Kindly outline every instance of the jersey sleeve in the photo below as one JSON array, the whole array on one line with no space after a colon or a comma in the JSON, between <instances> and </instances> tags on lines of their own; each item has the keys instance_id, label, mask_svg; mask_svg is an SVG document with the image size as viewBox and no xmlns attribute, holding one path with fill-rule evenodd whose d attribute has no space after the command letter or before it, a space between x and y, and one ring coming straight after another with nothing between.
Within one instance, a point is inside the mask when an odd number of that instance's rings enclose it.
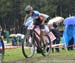
<instances>
[{"instance_id":1,"label":"jersey sleeve","mask_svg":"<svg viewBox=\"0 0 75 63\"><path fill-rule=\"evenodd\" d=\"M41 13L38 11L34 11L34 13L39 15Z\"/></svg>"},{"instance_id":2,"label":"jersey sleeve","mask_svg":"<svg viewBox=\"0 0 75 63\"><path fill-rule=\"evenodd\" d=\"M38 14L41 15L45 17L46 18L50 17L49 16L49 15L41 13Z\"/></svg>"}]
</instances>

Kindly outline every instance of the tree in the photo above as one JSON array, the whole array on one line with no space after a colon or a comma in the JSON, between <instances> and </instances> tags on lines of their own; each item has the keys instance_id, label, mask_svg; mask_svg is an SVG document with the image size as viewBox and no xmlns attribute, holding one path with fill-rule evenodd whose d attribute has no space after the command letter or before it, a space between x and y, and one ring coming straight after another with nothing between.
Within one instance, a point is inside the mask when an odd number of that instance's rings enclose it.
<instances>
[{"instance_id":1,"label":"tree","mask_svg":"<svg viewBox=\"0 0 75 63\"><path fill-rule=\"evenodd\" d=\"M51 18L55 16L59 16L57 15L65 17L69 16L69 14L74 15L75 13L75 0L0 0L0 22L3 28L8 28L6 29L11 30L9 29L15 27L19 25L19 27L20 27L23 21L22 21L25 15L25 10L24 10L26 5L32 5L34 9L40 11L40 12L48 14Z\"/></svg>"}]
</instances>

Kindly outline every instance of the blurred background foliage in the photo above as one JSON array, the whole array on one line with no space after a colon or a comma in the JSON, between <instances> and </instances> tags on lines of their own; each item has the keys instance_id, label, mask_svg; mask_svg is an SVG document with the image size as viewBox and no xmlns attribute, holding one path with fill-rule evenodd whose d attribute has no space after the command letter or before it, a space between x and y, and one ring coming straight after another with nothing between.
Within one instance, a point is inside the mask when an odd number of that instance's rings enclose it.
<instances>
[{"instance_id":1,"label":"blurred background foliage","mask_svg":"<svg viewBox=\"0 0 75 63\"><path fill-rule=\"evenodd\" d=\"M11 31L13 30L20 31L21 27L22 23L23 25L23 20L25 15L25 11L24 10L26 5L32 5L34 9L40 11L40 12L48 14L50 17L51 18L56 16L60 16L64 17L64 18L69 16L70 15L75 15L75 0L0 0L0 24L3 28L4 29Z\"/></svg>"}]
</instances>

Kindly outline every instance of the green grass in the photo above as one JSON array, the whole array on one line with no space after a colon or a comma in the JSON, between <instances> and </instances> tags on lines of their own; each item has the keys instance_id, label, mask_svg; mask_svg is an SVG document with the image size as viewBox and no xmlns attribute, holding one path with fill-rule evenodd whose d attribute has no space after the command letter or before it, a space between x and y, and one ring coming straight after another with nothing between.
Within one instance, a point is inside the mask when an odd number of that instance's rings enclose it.
<instances>
[{"instance_id":1,"label":"green grass","mask_svg":"<svg viewBox=\"0 0 75 63\"><path fill-rule=\"evenodd\" d=\"M5 54L4 61L10 61L17 60L24 59L21 49L8 49L10 50L5 50Z\"/></svg>"},{"instance_id":2,"label":"green grass","mask_svg":"<svg viewBox=\"0 0 75 63\"><path fill-rule=\"evenodd\" d=\"M35 54L32 58L25 58L24 62L25 61L25 63L27 63L29 61L29 63L37 63L38 60L40 61L38 63L41 63L42 60L42 63L43 63L43 59L45 62L48 63L48 62L45 61L50 61L50 60L53 60L53 62L56 62L55 60L61 60L62 61L62 60L75 60L75 50L71 51L62 50L58 53L55 52L55 53L51 53L49 57L43 57L41 54ZM21 49L11 49L11 50L7 50L5 51L5 57L4 57L4 61L15 61L15 60L21 60L24 59L24 57L22 53ZM49 63L50 63L50 62ZM64 62L63 62L64 63ZM68 63L69 63L69 62ZM73 62L72 63L73 63Z\"/></svg>"}]
</instances>

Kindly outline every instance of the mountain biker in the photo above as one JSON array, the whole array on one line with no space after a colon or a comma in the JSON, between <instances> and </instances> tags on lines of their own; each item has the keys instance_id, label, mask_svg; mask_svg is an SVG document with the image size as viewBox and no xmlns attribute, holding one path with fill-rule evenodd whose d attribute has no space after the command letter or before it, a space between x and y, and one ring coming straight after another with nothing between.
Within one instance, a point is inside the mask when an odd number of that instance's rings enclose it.
<instances>
[{"instance_id":1,"label":"mountain biker","mask_svg":"<svg viewBox=\"0 0 75 63\"><path fill-rule=\"evenodd\" d=\"M33 10L33 7L29 5L27 7L26 5L25 12L26 10L26 15L24 21L24 25L27 21L27 19L29 19L33 18L34 24L35 25L39 26L40 30L40 35L44 43L45 43L45 41L43 35L44 37L44 24L46 21L46 24L49 19L49 16L45 14L41 13L38 11ZM29 23L28 25L30 25Z\"/></svg>"}]
</instances>

